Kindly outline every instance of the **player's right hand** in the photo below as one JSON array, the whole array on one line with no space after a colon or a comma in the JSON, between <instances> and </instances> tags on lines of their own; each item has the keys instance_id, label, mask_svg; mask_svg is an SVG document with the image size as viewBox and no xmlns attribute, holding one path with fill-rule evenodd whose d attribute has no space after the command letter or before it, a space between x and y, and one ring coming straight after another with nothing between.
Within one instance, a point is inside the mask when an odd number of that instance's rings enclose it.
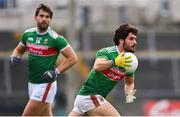
<instances>
[{"instance_id":1,"label":"player's right hand","mask_svg":"<svg viewBox=\"0 0 180 117\"><path fill-rule=\"evenodd\" d=\"M114 59L114 63L116 66L126 68L131 67L130 63L132 62L131 58L130 60L131 56L124 56L124 52L122 52Z\"/></svg>"},{"instance_id":2,"label":"player's right hand","mask_svg":"<svg viewBox=\"0 0 180 117\"><path fill-rule=\"evenodd\" d=\"M136 89L135 89L129 93L126 97L126 102L124 103L130 103L134 102L135 98L136 99L135 95L136 91Z\"/></svg>"},{"instance_id":3,"label":"player's right hand","mask_svg":"<svg viewBox=\"0 0 180 117\"><path fill-rule=\"evenodd\" d=\"M58 72L55 68L54 70L49 70L45 72L45 73L41 75L42 79L43 79L48 82L52 82L53 81L57 78L58 74L61 74L59 73Z\"/></svg>"},{"instance_id":4,"label":"player's right hand","mask_svg":"<svg viewBox=\"0 0 180 117\"><path fill-rule=\"evenodd\" d=\"M12 56L10 57L11 63L14 67L15 66L21 63L22 61L20 57L21 56Z\"/></svg>"}]
</instances>

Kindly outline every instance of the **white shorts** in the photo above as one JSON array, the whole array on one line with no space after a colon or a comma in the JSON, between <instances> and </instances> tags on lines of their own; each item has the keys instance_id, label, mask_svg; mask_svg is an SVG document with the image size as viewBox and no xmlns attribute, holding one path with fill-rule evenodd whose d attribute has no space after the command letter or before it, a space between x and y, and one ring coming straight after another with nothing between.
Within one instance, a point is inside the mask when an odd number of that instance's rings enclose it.
<instances>
[{"instance_id":1,"label":"white shorts","mask_svg":"<svg viewBox=\"0 0 180 117\"><path fill-rule=\"evenodd\" d=\"M55 95L57 90L57 81L52 82L54 83L48 83L38 84L34 84L29 82L28 84L28 88L29 98L35 100L48 103L52 103L54 100Z\"/></svg>"},{"instance_id":2,"label":"white shorts","mask_svg":"<svg viewBox=\"0 0 180 117\"><path fill-rule=\"evenodd\" d=\"M99 106L107 102L101 95L89 95L85 96L81 95L77 95L77 96L74 103L74 107L72 111L82 114Z\"/></svg>"}]
</instances>

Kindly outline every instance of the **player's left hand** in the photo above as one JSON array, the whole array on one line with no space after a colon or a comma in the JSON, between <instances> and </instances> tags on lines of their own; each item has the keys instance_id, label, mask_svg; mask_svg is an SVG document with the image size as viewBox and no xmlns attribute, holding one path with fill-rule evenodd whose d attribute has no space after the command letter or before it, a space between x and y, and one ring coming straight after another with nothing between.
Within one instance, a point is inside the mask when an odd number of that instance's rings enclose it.
<instances>
[{"instance_id":1,"label":"player's left hand","mask_svg":"<svg viewBox=\"0 0 180 117\"><path fill-rule=\"evenodd\" d=\"M135 96L136 90L135 88L133 91L129 93L126 97L126 102L124 103L130 103L135 102L133 101L137 98Z\"/></svg>"},{"instance_id":2,"label":"player's left hand","mask_svg":"<svg viewBox=\"0 0 180 117\"><path fill-rule=\"evenodd\" d=\"M56 79L59 73L55 68L54 70L50 70L46 71L41 77L43 77L41 78L48 82L51 82L55 80L53 79Z\"/></svg>"},{"instance_id":3,"label":"player's left hand","mask_svg":"<svg viewBox=\"0 0 180 117\"><path fill-rule=\"evenodd\" d=\"M22 62L21 57L19 56L12 56L11 54L10 60L12 65L15 66L16 66Z\"/></svg>"}]
</instances>

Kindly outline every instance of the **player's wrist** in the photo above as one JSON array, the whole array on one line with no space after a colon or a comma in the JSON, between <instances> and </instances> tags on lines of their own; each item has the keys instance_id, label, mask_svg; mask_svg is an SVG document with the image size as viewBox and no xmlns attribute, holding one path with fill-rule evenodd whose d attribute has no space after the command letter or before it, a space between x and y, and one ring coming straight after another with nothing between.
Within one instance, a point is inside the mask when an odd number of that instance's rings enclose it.
<instances>
[{"instance_id":1,"label":"player's wrist","mask_svg":"<svg viewBox=\"0 0 180 117\"><path fill-rule=\"evenodd\" d=\"M55 72L58 76L60 73L60 71L56 68L55 67Z\"/></svg>"},{"instance_id":2,"label":"player's wrist","mask_svg":"<svg viewBox=\"0 0 180 117\"><path fill-rule=\"evenodd\" d=\"M111 61L111 65L112 67L116 66L115 61L115 59L114 59L112 60Z\"/></svg>"},{"instance_id":3,"label":"player's wrist","mask_svg":"<svg viewBox=\"0 0 180 117\"><path fill-rule=\"evenodd\" d=\"M111 60L111 64L113 67L114 63L114 60Z\"/></svg>"}]
</instances>

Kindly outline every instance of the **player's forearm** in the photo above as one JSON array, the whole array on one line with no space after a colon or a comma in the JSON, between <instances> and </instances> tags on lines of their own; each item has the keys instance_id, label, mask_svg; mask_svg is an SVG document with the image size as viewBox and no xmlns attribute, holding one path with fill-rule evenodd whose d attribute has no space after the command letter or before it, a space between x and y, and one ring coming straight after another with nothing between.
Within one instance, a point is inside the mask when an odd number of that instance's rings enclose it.
<instances>
[{"instance_id":1,"label":"player's forearm","mask_svg":"<svg viewBox=\"0 0 180 117\"><path fill-rule=\"evenodd\" d=\"M11 55L12 56L21 56L20 52L18 51L16 50L18 49L14 49Z\"/></svg>"},{"instance_id":2,"label":"player's forearm","mask_svg":"<svg viewBox=\"0 0 180 117\"><path fill-rule=\"evenodd\" d=\"M64 60L66 61L62 62L63 63L58 66L57 67L58 71L61 73L65 72L65 71L74 65L77 61L77 56L72 56L74 57L70 57Z\"/></svg>"},{"instance_id":3,"label":"player's forearm","mask_svg":"<svg viewBox=\"0 0 180 117\"><path fill-rule=\"evenodd\" d=\"M26 49L26 48L19 43L18 45L13 51L11 55L14 56L21 56L25 53Z\"/></svg>"},{"instance_id":4,"label":"player's forearm","mask_svg":"<svg viewBox=\"0 0 180 117\"><path fill-rule=\"evenodd\" d=\"M102 58L103 59L96 59L94 64L93 69L96 71L103 71L111 67L112 65L112 61L111 60L107 60Z\"/></svg>"},{"instance_id":5,"label":"player's forearm","mask_svg":"<svg viewBox=\"0 0 180 117\"><path fill-rule=\"evenodd\" d=\"M127 95L134 90L134 83L130 83L132 84L125 84L124 88L125 94L126 95Z\"/></svg>"}]
</instances>

